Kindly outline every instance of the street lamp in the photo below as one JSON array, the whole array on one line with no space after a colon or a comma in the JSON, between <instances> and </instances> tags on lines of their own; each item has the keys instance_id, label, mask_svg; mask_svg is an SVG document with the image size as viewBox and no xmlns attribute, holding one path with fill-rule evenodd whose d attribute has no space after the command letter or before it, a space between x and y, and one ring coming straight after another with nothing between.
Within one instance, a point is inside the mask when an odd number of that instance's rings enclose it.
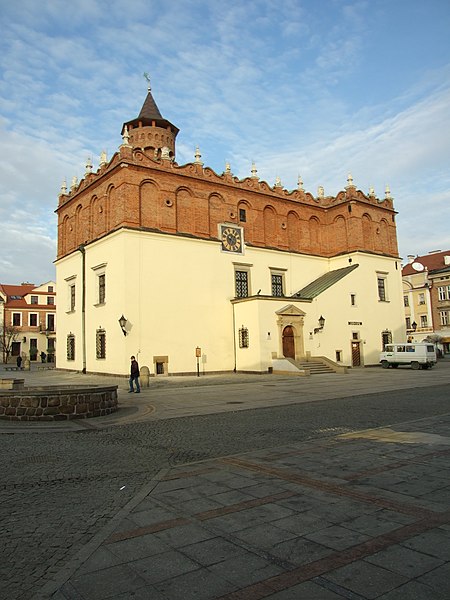
<instances>
[{"instance_id":1,"label":"street lamp","mask_svg":"<svg viewBox=\"0 0 450 600\"><path fill-rule=\"evenodd\" d=\"M321 315L319 319L318 318L319 327L314 329L314 333L316 334L321 331L323 330L325 322L325 318Z\"/></svg>"},{"instance_id":2,"label":"street lamp","mask_svg":"<svg viewBox=\"0 0 450 600\"><path fill-rule=\"evenodd\" d=\"M118 320L120 326L125 337L127 334L126 327L127 321L123 314L122 315Z\"/></svg>"}]
</instances>

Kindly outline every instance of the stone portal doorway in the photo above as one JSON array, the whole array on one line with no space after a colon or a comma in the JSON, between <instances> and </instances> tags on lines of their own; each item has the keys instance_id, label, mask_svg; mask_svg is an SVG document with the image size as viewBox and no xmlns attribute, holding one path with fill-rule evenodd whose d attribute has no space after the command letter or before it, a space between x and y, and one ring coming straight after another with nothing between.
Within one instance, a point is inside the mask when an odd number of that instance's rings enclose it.
<instances>
[{"instance_id":1,"label":"stone portal doorway","mask_svg":"<svg viewBox=\"0 0 450 600\"><path fill-rule=\"evenodd\" d=\"M281 309L276 311L278 331L278 348L277 357L284 357L298 360L305 356L303 335L304 321L305 313L299 308L291 304L285 306Z\"/></svg>"},{"instance_id":2,"label":"stone portal doorway","mask_svg":"<svg viewBox=\"0 0 450 600\"><path fill-rule=\"evenodd\" d=\"M295 351L295 347L294 330L292 326L286 326L283 330L282 338L283 356L287 358L296 359Z\"/></svg>"}]
</instances>

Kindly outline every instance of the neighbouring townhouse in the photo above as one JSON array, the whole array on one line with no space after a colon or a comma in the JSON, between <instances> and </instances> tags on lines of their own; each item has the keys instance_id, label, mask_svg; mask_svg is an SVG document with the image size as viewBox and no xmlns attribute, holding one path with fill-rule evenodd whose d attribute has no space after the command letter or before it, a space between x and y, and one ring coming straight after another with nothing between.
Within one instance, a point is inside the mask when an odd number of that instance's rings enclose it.
<instances>
[{"instance_id":1,"label":"neighbouring townhouse","mask_svg":"<svg viewBox=\"0 0 450 600\"><path fill-rule=\"evenodd\" d=\"M28 358L32 361L40 361L51 362L55 361L56 335L56 283L52 281L36 286L31 283L23 283L19 285L0 284L0 345L3 361L15 362L17 357Z\"/></svg>"},{"instance_id":2,"label":"neighbouring townhouse","mask_svg":"<svg viewBox=\"0 0 450 600\"><path fill-rule=\"evenodd\" d=\"M439 250L420 256L408 255L408 262L402 270L406 325L408 338L412 341L421 341L430 336L435 336L438 348L444 353L450 353L450 250L444 251Z\"/></svg>"}]
</instances>

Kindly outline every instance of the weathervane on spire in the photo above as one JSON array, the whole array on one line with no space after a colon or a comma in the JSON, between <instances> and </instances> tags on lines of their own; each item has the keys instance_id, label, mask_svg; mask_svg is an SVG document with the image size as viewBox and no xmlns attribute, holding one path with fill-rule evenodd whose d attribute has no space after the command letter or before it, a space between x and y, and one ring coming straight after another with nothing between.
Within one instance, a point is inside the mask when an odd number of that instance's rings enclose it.
<instances>
[{"instance_id":1,"label":"weathervane on spire","mask_svg":"<svg viewBox=\"0 0 450 600\"><path fill-rule=\"evenodd\" d=\"M146 72L145 71L143 75L144 77L148 83L148 91L152 90L151 89L150 80L149 74Z\"/></svg>"}]
</instances>

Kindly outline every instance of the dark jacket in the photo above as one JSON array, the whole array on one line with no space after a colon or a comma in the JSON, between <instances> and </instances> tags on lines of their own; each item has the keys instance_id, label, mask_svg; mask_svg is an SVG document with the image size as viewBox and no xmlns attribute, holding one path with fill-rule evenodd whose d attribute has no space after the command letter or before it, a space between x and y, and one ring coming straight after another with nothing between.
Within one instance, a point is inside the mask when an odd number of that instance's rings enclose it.
<instances>
[{"instance_id":1,"label":"dark jacket","mask_svg":"<svg viewBox=\"0 0 450 600\"><path fill-rule=\"evenodd\" d=\"M137 361L135 360L134 359L131 363L131 368L130 372L131 376L136 377L134 376L139 376L139 366Z\"/></svg>"}]
</instances>

